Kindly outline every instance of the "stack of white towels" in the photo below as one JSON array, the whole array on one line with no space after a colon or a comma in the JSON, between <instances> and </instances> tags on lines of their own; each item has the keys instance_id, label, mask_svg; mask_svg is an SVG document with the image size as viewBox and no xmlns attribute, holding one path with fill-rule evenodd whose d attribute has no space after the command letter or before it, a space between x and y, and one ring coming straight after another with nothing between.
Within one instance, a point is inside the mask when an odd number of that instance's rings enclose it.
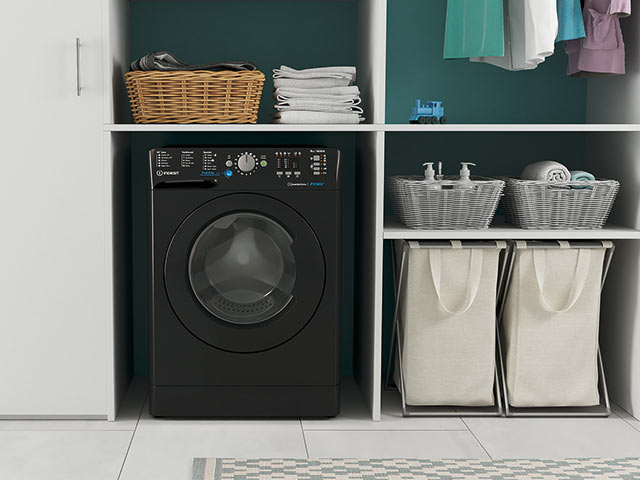
<instances>
[{"instance_id":1,"label":"stack of white towels","mask_svg":"<svg viewBox=\"0 0 640 480\"><path fill-rule=\"evenodd\" d=\"M278 69L273 69L275 106L276 112L272 114L275 123L288 124L357 124L364 121L359 88L354 84L356 77L356 67L343 66L311 68L302 70L297 70L283 65Z\"/></svg>"}]
</instances>

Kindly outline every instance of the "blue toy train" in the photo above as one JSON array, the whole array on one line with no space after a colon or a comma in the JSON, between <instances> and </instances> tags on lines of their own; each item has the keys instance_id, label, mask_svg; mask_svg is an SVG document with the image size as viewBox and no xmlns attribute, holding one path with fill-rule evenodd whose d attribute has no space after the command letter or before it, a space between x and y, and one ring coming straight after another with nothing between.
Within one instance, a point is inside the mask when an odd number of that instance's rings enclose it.
<instances>
[{"instance_id":1,"label":"blue toy train","mask_svg":"<svg viewBox=\"0 0 640 480\"><path fill-rule=\"evenodd\" d=\"M409 119L409 123L414 124L438 124L436 123L444 124L446 121L443 104L439 101L429 101L422 104L421 103L420 99L416 99L415 105L412 109L412 113Z\"/></svg>"}]
</instances>

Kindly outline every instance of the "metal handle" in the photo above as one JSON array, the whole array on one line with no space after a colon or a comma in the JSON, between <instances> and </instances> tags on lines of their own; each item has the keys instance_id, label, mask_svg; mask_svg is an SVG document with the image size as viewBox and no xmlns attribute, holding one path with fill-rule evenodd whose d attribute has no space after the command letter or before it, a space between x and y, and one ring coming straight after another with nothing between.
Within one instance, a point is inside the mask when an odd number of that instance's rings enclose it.
<instances>
[{"instance_id":1,"label":"metal handle","mask_svg":"<svg viewBox=\"0 0 640 480\"><path fill-rule=\"evenodd\" d=\"M81 87L80 64L80 46L81 48L80 38L76 38L76 92L78 97L81 96L81 92L82 88Z\"/></svg>"}]
</instances>

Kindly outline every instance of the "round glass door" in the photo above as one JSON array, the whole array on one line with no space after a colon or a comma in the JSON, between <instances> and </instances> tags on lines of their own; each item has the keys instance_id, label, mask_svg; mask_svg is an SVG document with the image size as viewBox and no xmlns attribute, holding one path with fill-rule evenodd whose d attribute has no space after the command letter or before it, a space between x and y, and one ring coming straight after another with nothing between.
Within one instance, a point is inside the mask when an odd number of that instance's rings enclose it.
<instances>
[{"instance_id":1,"label":"round glass door","mask_svg":"<svg viewBox=\"0 0 640 480\"><path fill-rule=\"evenodd\" d=\"M253 213L232 213L219 218L202 231L191 249L188 268L190 284L196 297L206 310L225 322L244 325L265 322L280 313L293 299L292 294L296 278L296 267L292 247L293 239L282 226L268 217Z\"/></svg>"}]
</instances>

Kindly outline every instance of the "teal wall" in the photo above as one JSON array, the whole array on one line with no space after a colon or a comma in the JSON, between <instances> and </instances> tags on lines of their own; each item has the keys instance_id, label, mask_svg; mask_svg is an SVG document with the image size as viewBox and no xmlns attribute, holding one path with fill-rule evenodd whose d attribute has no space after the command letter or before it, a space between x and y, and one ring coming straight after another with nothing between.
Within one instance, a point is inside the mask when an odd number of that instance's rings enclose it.
<instances>
[{"instance_id":1,"label":"teal wall","mask_svg":"<svg viewBox=\"0 0 640 480\"><path fill-rule=\"evenodd\" d=\"M388 123L407 123L413 104L417 98L424 100L441 100L445 102L445 112L449 123L584 123L586 119L586 80L566 77L567 57L561 44L557 45L556 53L534 71L511 72L485 64L473 63L465 59L443 61L444 30L446 9L446 0L388 0L387 91L386 114Z\"/></svg>"},{"instance_id":2,"label":"teal wall","mask_svg":"<svg viewBox=\"0 0 640 480\"><path fill-rule=\"evenodd\" d=\"M297 1L285 0L201 0L161 1L136 0L131 2L131 61L153 51L168 50L186 63L202 63L233 60L247 60L256 63L267 77L259 113L259 122L268 123L274 102L271 93L273 89L272 69L284 64L298 68L326 65L356 65L357 2L316 0ZM355 134L200 134L170 135L137 133L132 136L132 180L134 323L134 370L136 375L148 375L148 286L147 173L148 149L168 145L280 144L321 145L340 148L344 154L343 269L342 342L343 346L342 373L349 376L352 372L353 314L353 274L354 172Z\"/></svg>"},{"instance_id":3,"label":"teal wall","mask_svg":"<svg viewBox=\"0 0 640 480\"><path fill-rule=\"evenodd\" d=\"M169 50L185 62L194 63L228 60L255 61L267 77L258 120L267 124L273 104L271 70L283 64L301 68L324 65L356 65L357 5L356 1L300 0L155 0L133 0L131 4L131 61L154 50ZM565 77L566 59L564 53L556 54L534 72L507 72L494 67L461 60L443 61L442 56L446 0L389 0L388 21L387 123L406 123L415 98L444 100L450 123L579 123L585 122L586 80ZM150 148L174 144L319 144L342 149L344 158L343 271L343 374L351 375L353 366L353 263L355 206L354 201L354 179L355 133L175 134L136 133L132 135L132 187L134 318L134 362L136 375L148 375L148 306L147 153ZM518 174L526 163L544 158L554 158L573 166L580 166L584 155L584 136L580 134L484 134L387 133L387 175L420 173L423 160L446 161L446 173L455 174L460 161L474 161L480 164L474 172L481 175ZM391 269L385 268L385 326L390 320Z\"/></svg>"},{"instance_id":4,"label":"teal wall","mask_svg":"<svg viewBox=\"0 0 640 480\"><path fill-rule=\"evenodd\" d=\"M273 104L272 93L273 89L272 70L284 64L296 68L305 68L328 65L356 65L357 2L316 0L295 1L289 0L183 0L179 1L135 1L131 3L131 56L133 60L154 51L168 50L185 62L193 64L240 60L254 62L267 77L259 113L259 123L269 123Z\"/></svg>"}]
</instances>

